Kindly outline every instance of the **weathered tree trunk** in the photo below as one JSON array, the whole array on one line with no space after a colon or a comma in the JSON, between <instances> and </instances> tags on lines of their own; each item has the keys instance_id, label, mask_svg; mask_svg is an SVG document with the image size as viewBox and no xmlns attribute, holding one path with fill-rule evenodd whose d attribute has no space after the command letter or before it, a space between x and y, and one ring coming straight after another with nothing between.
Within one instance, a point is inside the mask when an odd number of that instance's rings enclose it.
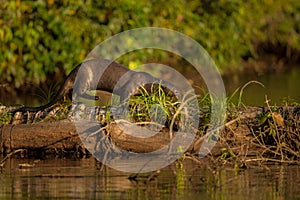
<instances>
[{"instance_id":1,"label":"weathered tree trunk","mask_svg":"<svg viewBox=\"0 0 300 200\"><path fill-rule=\"evenodd\" d=\"M17 149L24 149L36 151L59 150L65 150L63 151L73 150L79 147L83 147L83 146L79 138L74 125L71 121L65 120L53 122L46 123L28 124L10 125L12 124L1 125L0 128L1 136L0 134L1 148L0 147L1 153L8 153Z\"/></svg>"}]
</instances>

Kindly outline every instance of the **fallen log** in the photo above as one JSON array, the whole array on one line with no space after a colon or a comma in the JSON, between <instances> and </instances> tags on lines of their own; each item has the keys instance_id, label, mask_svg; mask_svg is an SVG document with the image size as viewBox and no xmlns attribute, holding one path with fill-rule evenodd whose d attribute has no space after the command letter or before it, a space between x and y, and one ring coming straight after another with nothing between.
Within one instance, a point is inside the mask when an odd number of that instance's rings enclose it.
<instances>
[{"instance_id":1,"label":"fallen log","mask_svg":"<svg viewBox=\"0 0 300 200\"><path fill-rule=\"evenodd\" d=\"M67 120L60 120L60 121L32 124L24 124L14 125L8 124L0 126L0 133L1 153L9 153L18 149L26 149L30 151L64 152L73 151L86 148L85 144L81 141L84 140L88 137L94 139L95 134L91 133L89 135L80 137L80 135L73 121ZM164 147L170 142L169 131L168 129L162 129L154 135L150 137L136 137L132 136L135 131L137 131L137 126L133 126L134 124L127 122L122 122L122 127L115 123L111 123L102 129L106 129L105 137L109 137L111 141L120 148L124 150L139 153L151 152ZM92 125L88 123L80 124L80 130L86 130L91 129ZM96 134L100 134L99 130ZM92 141L95 143L98 141Z\"/></svg>"},{"instance_id":2,"label":"fallen log","mask_svg":"<svg viewBox=\"0 0 300 200\"><path fill-rule=\"evenodd\" d=\"M83 146L79 138L74 125L75 124L68 120L62 120L60 121L43 123L31 124L22 124L16 125L8 124L4 124L0 126L0 141L1 145L0 152L6 154L18 149L25 149L31 151L40 151L61 150L65 151L74 150L74 148L84 147Z\"/></svg>"}]
</instances>

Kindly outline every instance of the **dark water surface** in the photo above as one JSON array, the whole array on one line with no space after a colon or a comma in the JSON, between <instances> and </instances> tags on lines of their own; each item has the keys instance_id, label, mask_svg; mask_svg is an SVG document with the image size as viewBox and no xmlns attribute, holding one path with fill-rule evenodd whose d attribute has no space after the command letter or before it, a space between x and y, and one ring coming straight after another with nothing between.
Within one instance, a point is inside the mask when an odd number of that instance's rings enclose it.
<instances>
[{"instance_id":1,"label":"dark water surface","mask_svg":"<svg viewBox=\"0 0 300 200\"><path fill-rule=\"evenodd\" d=\"M250 81L257 81L263 84L264 87L258 84L253 83L247 86L244 90L242 96L242 102L247 105L256 106L260 106L265 105L266 94L267 95L267 99L271 100L269 105L282 105L285 98L290 98L294 102L300 103L300 66L294 67L290 70L285 72L279 73L267 73L259 75L250 75L248 74L226 77L223 78L226 89L229 96L238 88L242 88L244 85ZM234 99L237 101L239 94L237 94Z\"/></svg>"},{"instance_id":2,"label":"dark water surface","mask_svg":"<svg viewBox=\"0 0 300 200\"><path fill-rule=\"evenodd\" d=\"M141 174L135 182L128 179L131 174L121 172L105 167L101 169L101 164L97 162L92 158L86 159L49 159L43 160L21 159L12 159L7 161L0 174L0 199L186 199L223 199L221 200L231 199L300 199L300 166L273 165L266 168L255 168L243 170L225 169L215 171L200 167L191 161L187 160L182 163L173 164L163 169L151 180L147 180L150 174ZM19 164L23 163L35 165L30 168L20 168Z\"/></svg>"}]
</instances>

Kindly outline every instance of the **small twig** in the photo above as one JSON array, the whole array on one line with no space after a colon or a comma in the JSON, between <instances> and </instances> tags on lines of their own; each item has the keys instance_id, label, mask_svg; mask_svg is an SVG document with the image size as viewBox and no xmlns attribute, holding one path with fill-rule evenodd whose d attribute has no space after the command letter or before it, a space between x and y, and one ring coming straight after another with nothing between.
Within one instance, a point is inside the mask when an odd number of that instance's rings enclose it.
<instances>
[{"instance_id":1,"label":"small twig","mask_svg":"<svg viewBox=\"0 0 300 200\"><path fill-rule=\"evenodd\" d=\"M238 105L239 107L242 101L242 95L245 88L249 85L253 83L256 83L263 87L265 87L262 83L258 81L253 80L248 82L241 88L241 90L240 91L238 103Z\"/></svg>"},{"instance_id":2,"label":"small twig","mask_svg":"<svg viewBox=\"0 0 300 200\"><path fill-rule=\"evenodd\" d=\"M271 115L273 122L274 128L275 126L276 136L277 137L276 139L273 135L275 142L276 140L277 146L277 150L279 150L281 155L281 159L284 160L283 155L284 155L280 144L279 131L276 123L274 118L273 111L272 111L270 106L269 103L269 99L268 101L267 96L265 96L267 106L271 114Z\"/></svg>"},{"instance_id":3,"label":"small twig","mask_svg":"<svg viewBox=\"0 0 300 200\"><path fill-rule=\"evenodd\" d=\"M2 162L1 160L0 165L1 169L4 165L6 160L13 155L19 152L23 152L27 150L25 149L18 149L12 152L7 155L6 156L3 160L2 158Z\"/></svg>"},{"instance_id":4,"label":"small twig","mask_svg":"<svg viewBox=\"0 0 300 200\"><path fill-rule=\"evenodd\" d=\"M136 122L133 124L140 125L154 125L162 128L166 126L163 125L155 122L147 121L145 122Z\"/></svg>"},{"instance_id":5,"label":"small twig","mask_svg":"<svg viewBox=\"0 0 300 200\"><path fill-rule=\"evenodd\" d=\"M107 126L105 126L103 127L98 130L97 130L93 133L89 134L86 138L94 136L107 129Z\"/></svg>"},{"instance_id":6,"label":"small twig","mask_svg":"<svg viewBox=\"0 0 300 200\"><path fill-rule=\"evenodd\" d=\"M195 95L191 97L190 97L182 102L179 107L176 111L172 119L170 124L169 133L170 139L172 139L173 134L172 132L176 117L177 117L177 114L178 116L185 105L186 107L186 104L193 100L197 98ZM183 98L186 98L187 94L192 91L188 91L190 92L187 92Z\"/></svg>"},{"instance_id":7,"label":"small twig","mask_svg":"<svg viewBox=\"0 0 300 200\"><path fill-rule=\"evenodd\" d=\"M259 161L263 161L267 162L269 161L274 162L285 163L294 164L299 162L291 161L283 160L268 158L252 158L250 159L245 160L245 162L251 162L255 161L255 162Z\"/></svg>"}]
</instances>

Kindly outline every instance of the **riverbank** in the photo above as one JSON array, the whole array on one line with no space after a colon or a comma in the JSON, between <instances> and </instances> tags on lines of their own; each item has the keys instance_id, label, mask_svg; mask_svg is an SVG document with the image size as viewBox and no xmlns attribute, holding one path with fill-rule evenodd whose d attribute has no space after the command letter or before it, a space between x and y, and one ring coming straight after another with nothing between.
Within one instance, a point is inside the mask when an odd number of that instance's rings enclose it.
<instances>
[{"instance_id":1,"label":"riverbank","mask_svg":"<svg viewBox=\"0 0 300 200\"><path fill-rule=\"evenodd\" d=\"M227 120L214 146L209 153L205 156L204 160L220 165L236 165L240 167L247 167L248 165L274 162L295 164L300 163L300 107L233 107L227 110ZM84 145L87 144L83 141L88 139L94 142L92 145L97 146L101 145L101 151L110 151L118 148L128 151L138 153L136 154L151 152L162 148L169 144L170 140L168 129L161 129L158 134L148 138L139 138L132 136L135 131L133 124L127 121L119 122L111 122L99 129L82 137L78 133L72 118L50 122L34 122L24 121L19 125L15 119L11 124L3 124L0 126L1 140L1 154L6 155L22 150L29 156L42 155L71 155L85 156L89 154L88 150L94 147ZM190 146L181 148L188 150L184 155L194 159L199 160L199 150L203 144L204 138L198 130L195 138ZM91 129L91 124L86 123L80 128L83 130ZM110 141L114 143L109 150L107 143L99 143L99 141ZM120 128L120 123L122 123L123 128ZM41 115L34 114L36 117Z\"/></svg>"}]
</instances>

